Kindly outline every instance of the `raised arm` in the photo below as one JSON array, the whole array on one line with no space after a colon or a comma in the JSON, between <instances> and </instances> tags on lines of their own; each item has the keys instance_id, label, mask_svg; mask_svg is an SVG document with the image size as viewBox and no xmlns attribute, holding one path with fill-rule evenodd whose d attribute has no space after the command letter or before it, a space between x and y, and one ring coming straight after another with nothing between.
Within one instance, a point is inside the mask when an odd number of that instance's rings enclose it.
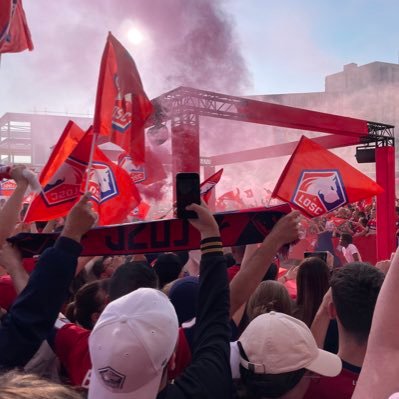
<instances>
[{"instance_id":1,"label":"raised arm","mask_svg":"<svg viewBox=\"0 0 399 399\"><path fill-rule=\"evenodd\" d=\"M47 249L41 256L25 287L4 318L0 327L0 367L9 368L24 366L30 359L39 347L41 343L47 336L54 324L62 305L66 298L69 285L75 273L78 257L81 251L80 241L83 234L94 224L96 217L88 201L89 195L85 195L71 210L64 228L54 247Z\"/></svg>"},{"instance_id":2,"label":"raised arm","mask_svg":"<svg viewBox=\"0 0 399 399\"><path fill-rule=\"evenodd\" d=\"M28 185L28 181L23 175L23 170L27 168L21 165L17 165L12 167L10 171L10 175L12 179L16 181L17 186L12 194L8 200L0 211L0 246L2 246L5 241L5 239L12 235L13 232L16 225L19 220L19 216L22 206L23 199Z\"/></svg>"},{"instance_id":3,"label":"raised arm","mask_svg":"<svg viewBox=\"0 0 399 399\"><path fill-rule=\"evenodd\" d=\"M242 305L246 303L263 278L278 251L284 244L292 242L298 239L298 232L299 212L294 211L280 219L262 243L246 261L242 265L240 270L230 284L230 315L232 316Z\"/></svg>"},{"instance_id":4,"label":"raised arm","mask_svg":"<svg viewBox=\"0 0 399 399\"><path fill-rule=\"evenodd\" d=\"M359 399L369 398L378 399L385 399L395 392L399 392L399 382L397 370L397 366L399 363L399 314L398 310L399 296L398 282L399 280L399 248L393 259L390 267L387 273L379 295L377 300L367 347L367 351L361 372L352 399Z\"/></svg>"},{"instance_id":5,"label":"raised arm","mask_svg":"<svg viewBox=\"0 0 399 399\"><path fill-rule=\"evenodd\" d=\"M200 268L198 306L195 328L192 362L170 387L170 394L166 397L209 398L231 398L231 390L230 349L229 340L230 336L229 313L229 293L225 260L223 255L219 229L213 217L207 208L203 205L192 204L188 209L195 211L199 217L190 221L199 231L201 235L201 261ZM219 381L214 385L212 381Z\"/></svg>"},{"instance_id":6,"label":"raised arm","mask_svg":"<svg viewBox=\"0 0 399 399\"><path fill-rule=\"evenodd\" d=\"M22 260L19 251L10 244L6 243L0 251L0 264L5 267L12 280L17 295L19 295L26 286L29 280L29 276L22 264Z\"/></svg>"}]
</instances>

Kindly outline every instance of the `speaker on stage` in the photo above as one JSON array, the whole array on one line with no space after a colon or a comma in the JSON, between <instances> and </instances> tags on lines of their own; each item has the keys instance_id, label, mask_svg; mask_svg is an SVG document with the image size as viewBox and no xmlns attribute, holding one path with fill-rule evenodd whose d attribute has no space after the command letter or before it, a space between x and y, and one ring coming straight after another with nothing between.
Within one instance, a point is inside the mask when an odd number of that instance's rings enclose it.
<instances>
[{"instance_id":1,"label":"speaker on stage","mask_svg":"<svg viewBox=\"0 0 399 399\"><path fill-rule=\"evenodd\" d=\"M357 148L356 149L356 154L355 156L358 163L374 163L375 161L375 148L371 148L359 147Z\"/></svg>"}]
</instances>

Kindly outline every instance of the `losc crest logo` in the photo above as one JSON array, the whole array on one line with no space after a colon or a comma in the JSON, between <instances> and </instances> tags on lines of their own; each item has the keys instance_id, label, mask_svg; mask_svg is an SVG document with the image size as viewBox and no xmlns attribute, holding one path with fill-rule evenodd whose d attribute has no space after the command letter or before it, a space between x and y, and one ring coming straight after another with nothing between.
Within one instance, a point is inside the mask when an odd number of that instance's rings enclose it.
<instances>
[{"instance_id":1,"label":"losc crest logo","mask_svg":"<svg viewBox=\"0 0 399 399\"><path fill-rule=\"evenodd\" d=\"M329 212L347 203L347 198L342 179L338 170L306 170L302 172L292 198L291 202L304 209L310 216L318 216L324 213Z\"/></svg>"},{"instance_id":2,"label":"losc crest logo","mask_svg":"<svg viewBox=\"0 0 399 399\"><path fill-rule=\"evenodd\" d=\"M89 190L92 194L93 200L98 203L102 203L118 195L118 191L114 174L110 167L107 164L99 162L93 162L91 172L90 170L89 185Z\"/></svg>"},{"instance_id":3,"label":"losc crest logo","mask_svg":"<svg viewBox=\"0 0 399 399\"><path fill-rule=\"evenodd\" d=\"M114 81L118 92L115 102L112 117L112 129L113 129L121 133L123 133L131 126L132 122L132 93L123 94L119 84L119 80L116 74Z\"/></svg>"},{"instance_id":4,"label":"losc crest logo","mask_svg":"<svg viewBox=\"0 0 399 399\"><path fill-rule=\"evenodd\" d=\"M145 166L143 165L135 165L132 160L130 156L126 154L121 158L119 160L119 166L123 168L130 176L135 184L139 183L145 180L146 179L146 175Z\"/></svg>"},{"instance_id":5,"label":"losc crest logo","mask_svg":"<svg viewBox=\"0 0 399 399\"><path fill-rule=\"evenodd\" d=\"M48 206L54 206L66 202L75 200L76 198L80 196L80 188L87 164L76 160L72 158L68 158L44 188L41 194L44 200Z\"/></svg>"}]
</instances>

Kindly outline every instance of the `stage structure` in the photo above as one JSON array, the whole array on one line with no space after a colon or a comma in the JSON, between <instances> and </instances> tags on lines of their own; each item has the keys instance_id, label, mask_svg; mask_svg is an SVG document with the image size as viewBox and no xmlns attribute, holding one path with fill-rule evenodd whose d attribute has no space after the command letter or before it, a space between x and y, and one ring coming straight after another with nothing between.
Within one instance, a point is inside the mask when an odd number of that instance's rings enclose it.
<instances>
[{"instance_id":1,"label":"stage structure","mask_svg":"<svg viewBox=\"0 0 399 399\"><path fill-rule=\"evenodd\" d=\"M171 124L172 156L172 167L173 175L179 171L199 171L200 166L204 166L205 177L214 173L217 166L276 157L291 155L298 142L289 142L282 144L214 156L207 158L200 158L199 147L200 117L209 117L295 129L302 131L320 132L326 134L312 139L326 148L335 148L358 145L362 148L375 149L376 181L384 188L384 192L377 197L377 259L388 259L396 247L395 236L395 171L394 126L385 124L276 104L185 87L180 87L154 99L153 103L156 111L148 126L158 126L170 120ZM183 157L173 155L182 153L188 155Z\"/></svg>"}]
</instances>

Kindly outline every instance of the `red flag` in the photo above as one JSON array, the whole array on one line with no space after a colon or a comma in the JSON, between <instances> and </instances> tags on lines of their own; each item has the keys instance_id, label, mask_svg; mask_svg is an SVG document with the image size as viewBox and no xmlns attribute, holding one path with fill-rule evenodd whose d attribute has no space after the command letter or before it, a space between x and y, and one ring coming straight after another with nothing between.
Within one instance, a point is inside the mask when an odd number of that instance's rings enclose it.
<instances>
[{"instance_id":1,"label":"red flag","mask_svg":"<svg viewBox=\"0 0 399 399\"><path fill-rule=\"evenodd\" d=\"M40 185L45 186L49 180L72 153L85 133L81 128L72 121L69 121L66 126L56 145L54 147L48 161L42 170L39 179Z\"/></svg>"},{"instance_id":2,"label":"red flag","mask_svg":"<svg viewBox=\"0 0 399 399\"><path fill-rule=\"evenodd\" d=\"M65 216L84 191L86 184L85 176L93 137L91 128L85 135L73 151L44 187L42 191L32 202L25 217L25 223L39 220L48 220ZM137 206L140 201L140 197L134 184L127 173L109 160L97 146L94 153L89 182L89 189L92 193L92 199L95 209L99 215L99 224L104 225L123 222L126 217L133 208Z\"/></svg>"},{"instance_id":3,"label":"red flag","mask_svg":"<svg viewBox=\"0 0 399 399\"><path fill-rule=\"evenodd\" d=\"M22 0L0 0L0 53L12 53L24 51L25 49L33 50L33 45L29 29L27 23L25 13L22 6Z\"/></svg>"},{"instance_id":4,"label":"red flag","mask_svg":"<svg viewBox=\"0 0 399 399\"><path fill-rule=\"evenodd\" d=\"M218 199L219 206L221 202L228 201L234 202L233 207L241 209L241 208L245 208L245 205L241 198L239 188L236 188L236 193L233 192L235 191L230 191L225 193L220 197Z\"/></svg>"},{"instance_id":5,"label":"red flag","mask_svg":"<svg viewBox=\"0 0 399 399\"><path fill-rule=\"evenodd\" d=\"M99 225L103 225L116 224L126 222L126 218L133 209L137 207L141 200L140 195L135 185L127 172L108 159L100 149L96 147L90 172L89 183L89 190L92 194L92 200L94 204L94 208L97 212L99 216ZM85 186L85 178L82 184L82 193Z\"/></svg>"},{"instance_id":6,"label":"red flag","mask_svg":"<svg viewBox=\"0 0 399 399\"><path fill-rule=\"evenodd\" d=\"M214 174L206 179L205 181L200 184L200 193L206 203L208 203L210 197L213 189L215 186L220 180L223 173L223 168L222 168Z\"/></svg>"},{"instance_id":7,"label":"red flag","mask_svg":"<svg viewBox=\"0 0 399 399\"><path fill-rule=\"evenodd\" d=\"M283 171L273 192L273 196L289 202L308 216L313 217L322 215L348 203L352 203L381 193L383 190L379 185L337 156L303 135L295 150Z\"/></svg>"},{"instance_id":8,"label":"red flag","mask_svg":"<svg viewBox=\"0 0 399 399\"><path fill-rule=\"evenodd\" d=\"M145 152L145 163L139 165L134 163L131 156L125 152L119 155L118 160L118 165L124 169L131 177L134 183L138 184L149 185L164 179L166 178L166 174L163 166L161 162L155 153L148 147L146 147Z\"/></svg>"},{"instance_id":9,"label":"red flag","mask_svg":"<svg viewBox=\"0 0 399 399\"><path fill-rule=\"evenodd\" d=\"M54 174L48 180L44 186L42 192L37 195L32 202L25 216L25 222L42 221L49 220L65 216L69 210L80 197L83 178L87 168L93 135L89 129L76 147Z\"/></svg>"},{"instance_id":10,"label":"red flag","mask_svg":"<svg viewBox=\"0 0 399 399\"><path fill-rule=\"evenodd\" d=\"M143 201L140 202L140 203L130 214L134 219L145 220L148 214L151 207L149 204Z\"/></svg>"},{"instance_id":11,"label":"red flag","mask_svg":"<svg viewBox=\"0 0 399 399\"><path fill-rule=\"evenodd\" d=\"M127 51L113 35L109 33L102 58L98 83L94 121L94 132L108 137L110 141L121 147L130 154L136 164L144 163L144 123L152 111L152 105L144 91L140 77L134 61Z\"/></svg>"}]
</instances>

